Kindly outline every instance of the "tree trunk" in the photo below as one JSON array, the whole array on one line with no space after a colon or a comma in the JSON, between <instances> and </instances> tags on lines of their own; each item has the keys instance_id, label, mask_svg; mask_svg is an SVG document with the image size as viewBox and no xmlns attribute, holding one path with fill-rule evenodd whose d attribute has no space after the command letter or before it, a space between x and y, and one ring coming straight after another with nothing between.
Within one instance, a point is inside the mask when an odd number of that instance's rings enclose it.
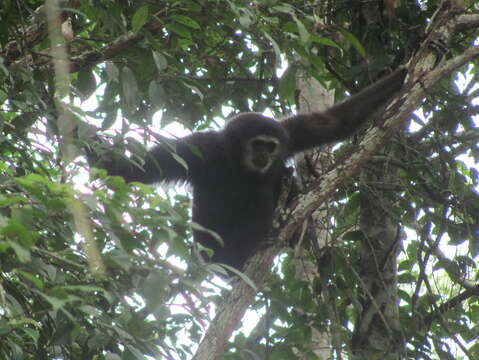
<instances>
[{"instance_id":1,"label":"tree trunk","mask_svg":"<svg viewBox=\"0 0 479 360\"><path fill-rule=\"evenodd\" d=\"M404 233L402 228L392 216L391 210L394 206L394 193L390 190L385 189L386 185L396 183L397 173L396 169L380 164L369 164L361 175L360 194L360 228L362 235L360 250L360 259L357 269L359 276L358 297L359 303L357 317L351 347L355 359L368 359L381 358L389 360L395 360L400 359L403 348L403 338L398 317L397 280L397 256Z\"/></svg>"},{"instance_id":2,"label":"tree trunk","mask_svg":"<svg viewBox=\"0 0 479 360\"><path fill-rule=\"evenodd\" d=\"M331 245L332 239L330 233L330 222L327 209L321 208L313 213L306 227L308 231L303 232L296 247L295 252L296 278L310 284L311 280L318 277L318 266L311 258L302 244L305 242L318 251ZM317 80L300 71L297 82L299 112L323 111L334 104L334 91L327 91ZM299 155L295 159L296 168L301 187L305 188L317 178L317 174L328 167L332 162L331 146L325 146ZM308 353L312 352L321 360L331 359L332 353L332 340L330 331L320 331L311 323L311 340L306 349L297 349L298 359L309 359ZM326 318L334 318L334 312L330 311ZM298 308L294 309L302 314L306 313L303 309ZM327 291L322 291L322 295L327 295Z\"/></svg>"}]
</instances>

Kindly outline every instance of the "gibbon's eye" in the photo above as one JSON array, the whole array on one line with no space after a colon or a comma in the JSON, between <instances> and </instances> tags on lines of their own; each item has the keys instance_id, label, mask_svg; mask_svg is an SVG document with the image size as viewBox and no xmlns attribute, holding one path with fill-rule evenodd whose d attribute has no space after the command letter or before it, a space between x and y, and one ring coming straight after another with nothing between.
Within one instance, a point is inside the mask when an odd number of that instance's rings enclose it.
<instances>
[{"instance_id":1,"label":"gibbon's eye","mask_svg":"<svg viewBox=\"0 0 479 360\"><path fill-rule=\"evenodd\" d=\"M270 140L256 139L251 142L251 144L252 148L255 152L273 154L272 153L276 152L278 146L277 142Z\"/></svg>"}]
</instances>

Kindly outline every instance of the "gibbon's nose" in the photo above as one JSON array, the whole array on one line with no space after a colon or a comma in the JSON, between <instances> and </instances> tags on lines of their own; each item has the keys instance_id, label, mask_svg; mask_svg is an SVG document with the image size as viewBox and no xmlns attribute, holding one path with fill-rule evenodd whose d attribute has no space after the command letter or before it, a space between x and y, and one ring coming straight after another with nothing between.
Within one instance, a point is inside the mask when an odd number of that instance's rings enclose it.
<instances>
[{"instance_id":1,"label":"gibbon's nose","mask_svg":"<svg viewBox=\"0 0 479 360\"><path fill-rule=\"evenodd\" d=\"M265 151L261 151L256 153L253 159L253 162L256 168L262 171L266 170L270 163L271 157L272 156L269 152Z\"/></svg>"}]
</instances>

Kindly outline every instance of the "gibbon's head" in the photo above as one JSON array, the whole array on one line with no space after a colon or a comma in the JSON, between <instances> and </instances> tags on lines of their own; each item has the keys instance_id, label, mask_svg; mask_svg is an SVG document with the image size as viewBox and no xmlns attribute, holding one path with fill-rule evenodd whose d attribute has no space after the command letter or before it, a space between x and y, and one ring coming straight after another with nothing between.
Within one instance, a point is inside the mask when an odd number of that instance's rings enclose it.
<instances>
[{"instance_id":1,"label":"gibbon's head","mask_svg":"<svg viewBox=\"0 0 479 360\"><path fill-rule=\"evenodd\" d=\"M243 113L229 120L223 131L225 142L229 147L229 153L233 155L234 161L239 161L247 172L261 174L266 174L277 165L282 164L286 154L287 145L289 137L285 129L275 120L258 113Z\"/></svg>"}]
</instances>

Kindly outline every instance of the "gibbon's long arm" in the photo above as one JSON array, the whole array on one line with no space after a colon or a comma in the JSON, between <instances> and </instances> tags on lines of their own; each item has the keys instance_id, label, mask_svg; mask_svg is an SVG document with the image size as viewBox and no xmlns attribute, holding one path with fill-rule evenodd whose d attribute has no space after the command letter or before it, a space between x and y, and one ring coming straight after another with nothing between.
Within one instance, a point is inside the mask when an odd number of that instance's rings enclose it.
<instances>
[{"instance_id":1,"label":"gibbon's long arm","mask_svg":"<svg viewBox=\"0 0 479 360\"><path fill-rule=\"evenodd\" d=\"M316 112L296 115L285 119L281 123L290 135L290 140L288 148L289 153L292 154L326 143L338 141L346 138L351 135L379 108L383 105L401 88L407 73L407 69L402 68L383 78L342 102L323 112Z\"/></svg>"},{"instance_id":2,"label":"gibbon's long arm","mask_svg":"<svg viewBox=\"0 0 479 360\"><path fill-rule=\"evenodd\" d=\"M189 181L193 179L201 177L206 165L211 163L211 158L218 146L218 135L214 132L199 132L185 137L173 140L168 139L162 144L157 145L140 156L141 161L135 161L135 156L130 160L122 156L116 155L115 157L110 151L105 155L100 155L94 149L87 151L87 157L90 165L107 170L109 176L122 176L126 182L138 181L147 184L158 182L166 182Z\"/></svg>"}]
</instances>

